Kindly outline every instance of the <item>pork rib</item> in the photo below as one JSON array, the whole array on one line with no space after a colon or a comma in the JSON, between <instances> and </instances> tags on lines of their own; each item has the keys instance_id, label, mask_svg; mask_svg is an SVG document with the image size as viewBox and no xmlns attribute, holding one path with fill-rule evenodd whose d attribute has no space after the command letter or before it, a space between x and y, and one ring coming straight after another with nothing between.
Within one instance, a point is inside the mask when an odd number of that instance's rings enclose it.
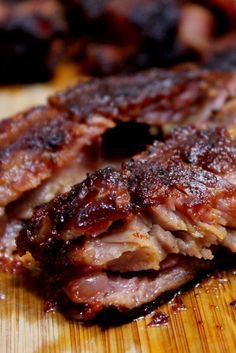
<instances>
[{"instance_id":1,"label":"pork rib","mask_svg":"<svg viewBox=\"0 0 236 353\"><path fill-rule=\"evenodd\" d=\"M66 191L69 186L83 179L87 172L93 170L95 166L89 165L89 153L85 159L86 149L90 149L100 143L101 135L115 124L107 119L95 117L86 124L74 119L66 112L62 113L47 106L42 106L30 110L0 122L0 217L1 221L0 236L0 259L4 256L3 267L0 263L0 269L9 270L4 264L15 250L15 238L21 227L22 220L30 216L34 207L49 200L59 193Z\"/></svg>"},{"instance_id":2,"label":"pork rib","mask_svg":"<svg viewBox=\"0 0 236 353\"><path fill-rule=\"evenodd\" d=\"M179 123L189 123L204 124L208 119L212 119L212 113L219 110L236 92L236 75L225 73L211 73L202 71L190 72L175 72L160 70L153 70L131 76L115 77L99 80L92 80L87 83L82 83L50 98L48 106L38 107L0 122L0 183L1 189L0 206L4 207L10 202L18 198L26 191L36 188L46 179L50 178L56 170L65 166L75 159L84 146L91 144L96 140L109 128L114 127L115 121L135 121L157 126L172 125Z\"/></svg>"},{"instance_id":3,"label":"pork rib","mask_svg":"<svg viewBox=\"0 0 236 353\"><path fill-rule=\"evenodd\" d=\"M222 72L221 73L197 70L195 71L175 71L159 70L155 69L130 76L111 77L103 79L90 81L73 87L63 92L51 97L49 101L52 106L63 111L68 111L75 116L88 120L95 115L106 117L110 119L125 121L134 121L156 126L161 126L179 124L193 124L200 125L206 122L212 118L212 113L219 111L226 101L236 94L236 75Z\"/></svg>"},{"instance_id":4,"label":"pork rib","mask_svg":"<svg viewBox=\"0 0 236 353\"><path fill-rule=\"evenodd\" d=\"M32 218L26 224L17 240L19 252L23 255L26 251L30 252L47 274L50 270L53 277L60 277L60 284L72 302L83 304L94 314L108 306L113 306L121 310L134 308L153 299L162 292L173 288L189 280L195 272L186 270L186 265L182 268L181 264L182 258L189 257L189 263L199 260L199 269L214 258L214 248L225 247L232 253L236 252L235 240L236 234L236 139L233 129L213 128L202 131L189 127L176 129L162 142L157 142L142 153L125 162L120 170L106 168L88 176L83 182L72 187L71 191L56 198L44 206L37 209ZM165 281L165 265L173 255L177 256L176 266L182 269L183 278L175 277L174 266L167 276L173 277L173 287ZM130 288L132 295L126 306L122 300L124 293ZM154 271L154 280L148 273L144 276L143 271ZM116 274L129 274L129 281ZM154 288L151 294L148 288Z\"/></svg>"},{"instance_id":5,"label":"pork rib","mask_svg":"<svg viewBox=\"0 0 236 353\"><path fill-rule=\"evenodd\" d=\"M107 128L113 126L110 122L104 119L98 118L88 122L86 125L74 120L66 113L61 113L49 107L38 107L17 116L11 119L3 121L0 126L0 142L1 146L0 155L1 164L0 169L0 186L1 184L0 206L4 207L10 202L18 198L24 192L35 188L41 184L44 180L49 179L56 170L70 164L71 160L76 159L79 153L85 146L90 144L104 132Z\"/></svg>"},{"instance_id":6,"label":"pork rib","mask_svg":"<svg viewBox=\"0 0 236 353\"><path fill-rule=\"evenodd\" d=\"M131 125L139 126L140 142L140 147L145 148L146 141L153 141L160 126L165 131L177 123L182 124L194 124L202 128L216 123L231 125L235 118L233 100L236 89L236 74L226 73L214 73L197 70L193 72L185 71L177 71L153 70L134 75L108 78L100 80L93 80L75 86L50 98L48 105L34 108L5 120L0 123L0 206L1 210L0 247L0 257L10 256L14 248L15 238L22 226L22 221L31 217L34 207L49 201L55 196L68 190L70 186L81 181L85 176L86 172L91 172L109 163L98 158L102 149L108 150L104 133L108 131L118 134L120 126L127 135ZM92 163L88 164L90 156L85 153L89 149L95 152ZM122 145L123 140L117 139L118 147ZM125 153L130 149L122 146ZM145 134L143 127L145 123Z\"/></svg>"}]
</instances>

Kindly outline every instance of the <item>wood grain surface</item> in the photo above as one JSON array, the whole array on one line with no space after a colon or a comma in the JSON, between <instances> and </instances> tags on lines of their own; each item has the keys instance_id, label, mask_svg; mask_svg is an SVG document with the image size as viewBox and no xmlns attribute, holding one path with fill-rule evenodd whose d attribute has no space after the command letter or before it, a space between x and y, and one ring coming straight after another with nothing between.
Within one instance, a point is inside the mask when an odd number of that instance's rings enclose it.
<instances>
[{"instance_id":1,"label":"wood grain surface","mask_svg":"<svg viewBox=\"0 0 236 353\"><path fill-rule=\"evenodd\" d=\"M86 326L80 323L67 321L60 313L54 312L45 313L43 309L43 303L33 288L28 287L22 277L5 274L0 274L0 353L7 353L142 353L236 353L236 306L230 305L236 298L236 271L220 272L217 277L210 277L191 290L181 295L182 305L176 307L173 303L163 305L156 310L164 312L169 316L167 325L149 327L152 318L152 314L125 325L103 329L98 326ZM19 110L24 109L35 104L44 102L46 96L56 90L73 83L77 78L77 73L75 69L69 66L60 69L53 82L43 85L34 85L26 87L0 88L0 116L5 117Z\"/></svg>"}]
</instances>

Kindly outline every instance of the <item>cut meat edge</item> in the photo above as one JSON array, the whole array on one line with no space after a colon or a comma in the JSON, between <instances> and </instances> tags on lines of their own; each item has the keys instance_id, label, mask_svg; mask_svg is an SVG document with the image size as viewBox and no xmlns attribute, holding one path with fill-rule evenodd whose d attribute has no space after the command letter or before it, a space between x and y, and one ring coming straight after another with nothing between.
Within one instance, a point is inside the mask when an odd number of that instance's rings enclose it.
<instances>
[{"instance_id":1,"label":"cut meat edge","mask_svg":"<svg viewBox=\"0 0 236 353\"><path fill-rule=\"evenodd\" d=\"M113 308L124 314L132 317L136 310L139 316L156 307L156 302L158 298L167 297L169 292L174 293L183 286L190 283L192 280L196 281L200 276L218 268L219 265L222 268L233 265L236 257L221 250L216 254L214 261L204 260L176 255L171 255L163 262L161 270L156 272L132 273L122 276L119 274L113 274L105 272L99 272L87 275L83 277L75 278L67 283L63 289L69 299L70 303L67 308L69 317L73 319L84 320L91 320L100 315L104 309Z\"/></svg>"}]
</instances>

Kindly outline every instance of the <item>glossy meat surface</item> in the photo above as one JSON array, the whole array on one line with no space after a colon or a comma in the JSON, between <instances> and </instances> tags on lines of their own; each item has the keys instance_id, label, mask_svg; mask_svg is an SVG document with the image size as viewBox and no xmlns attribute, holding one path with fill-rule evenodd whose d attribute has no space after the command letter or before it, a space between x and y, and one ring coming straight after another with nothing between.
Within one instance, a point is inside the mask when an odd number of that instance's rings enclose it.
<instances>
[{"instance_id":1,"label":"glossy meat surface","mask_svg":"<svg viewBox=\"0 0 236 353\"><path fill-rule=\"evenodd\" d=\"M37 107L0 122L0 187L1 191L0 202L2 209L1 243L0 247L5 249L8 242L11 249L14 242L14 238L21 228L23 220L31 217L34 207L49 201L59 193L67 191L70 186L81 181L81 174L85 175L86 167L89 172L99 169L101 154L114 154L114 144L118 160L120 150L123 160L136 153L134 143L138 147L137 152L145 149L146 145L161 137L160 129L165 132L178 122L182 124L194 124L203 128L209 125L220 124L232 125L235 120L235 108L233 104L236 85L235 74L213 73L205 71L175 71L153 70L129 76L114 77L82 83L51 97L47 106ZM85 164L86 158L90 160L90 153L94 155L92 165ZM104 219L99 227L105 230L109 223ZM130 140L129 135L138 133L137 141ZM104 165L112 165L108 160ZM112 213L104 210L105 215ZM91 214L95 214L94 210L90 209ZM119 134L124 137L121 141ZM88 153L87 157L80 158Z\"/></svg>"},{"instance_id":2,"label":"glossy meat surface","mask_svg":"<svg viewBox=\"0 0 236 353\"><path fill-rule=\"evenodd\" d=\"M0 206L3 207L20 197L25 192L35 188L40 185L43 181L50 178L58 169L70 164L72 160L77 158L78 153L86 146L90 145L94 139L98 138L107 128L111 126L110 122L103 119L97 120L86 125L79 122L71 118L70 114L58 112L54 109L44 106L40 107L34 108L25 113L20 114L10 119L2 121L0 125L0 158L1 162L0 171L0 185L1 191L0 202Z\"/></svg>"},{"instance_id":3,"label":"glossy meat surface","mask_svg":"<svg viewBox=\"0 0 236 353\"><path fill-rule=\"evenodd\" d=\"M184 283L196 273L184 267L182 279L173 275L175 269L180 275L179 262L183 255L190 257L192 264L199 258L200 268L214 258L214 246L227 247L232 253L236 252L235 240L236 190L235 180L236 162L236 143L235 136L230 129L214 128L202 131L190 128L176 128L163 142L157 142L146 151L125 162L120 170L106 168L88 176L86 180L75 186L67 193L56 198L46 205L36 210L32 218L26 224L17 240L18 248L21 254L29 251L47 274L49 267L52 274L58 273L62 277L63 287L72 302L79 303L92 308L90 314L94 316L105 307L114 306L121 310L125 308L132 309L152 300L164 291L173 289ZM177 262L170 274L173 278L173 285L168 285L164 278L163 265L168 258L176 254ZM142 279L142 271L154 270L154 277ZM131 295L130 301L123 302L123 289ZM119 277L117 273L128 274L129 280ZM151 293L147 292L150 285L154 287ZM95 308L91 302L96 302Z\"/></svg>"},{"instance_id":4,"label":"glossy meat surface","mask_svg":"<svg viewBox=\"0 0 236 353\"><path fill-rule=\"evenodd\" d=\"M126 76L113 77L97 80L92 80L86 83L80 84L69 89L50 98L50 104L58 109L69 111L74 115L84 119L88 119L94 115L97 115L117 120L128 121L132 120L156 126L168 124L172 125L177 123L186 124L194 124L199 125L204 123L212 118L212 113L217 111L236 93L236 75L229 73L221 73L197 70L195 71L181 71L161 70L155 69L137 74Z\"/></svg>"},{"instance_id":5,"label":"glossy meat surface","mask_svg":"<svg viewBox=\"0 0 236 353\"><path fill-rule=\"evenodd\" d=\"M42 246L47 240L44 224L50 222L48 237L52 242L51 235L58 230L57 238L66 238L63 233L71 228L75 233L74 238L83 234L97 235L97 231L105 220L109 224L116 219L123 219L132 213L136 213L154 206L176 202L175 207L194 219L211 219L212 215L207 212L216 206L221 198L232 198L233 203L236 191L234 178L236 167L236 141L226 129L219 128L201 131L191 128L181 128L174 131L165 143L161 142L156 143L145 152L124 163L123 168L119 171L112 168L106 168L88 176L88 178L80 184L75 185L69 192L56 198L44 207L37 210L32 220L28 225L33 233L31 238L29 230L27 234L28 240L38 241L35 236L42 226L44 239L38 243Z\"/></svg>"},{"instance_id":6,"label":"glossy meat surface","mask_svg":"<svg viewBox=\"0 0 236 353\"><path fill-rule=\"evenodd\" d=\"M50 178L53 172L62 167L69 164L86 145L90 145L108 129L114 126L113 121L134 121L138 123L143 122L150 125L166 127L172 126L177 123L203 125L214 119L213 112L220 111L225 102L233 96L236 89L236 79L235 75L220 73L220 74L201 71L192 72L180 72L157 70L153 70L127 77L111 78L100 80L92 80L87 83L80 84L50 98L50 105L34 108L26 112L0 122L0 157L1 161L0 172L0 182L1 190L0 205L4 206L16 199L24 192L35 188L44 180Z\"/></svg>"}]
</instances>

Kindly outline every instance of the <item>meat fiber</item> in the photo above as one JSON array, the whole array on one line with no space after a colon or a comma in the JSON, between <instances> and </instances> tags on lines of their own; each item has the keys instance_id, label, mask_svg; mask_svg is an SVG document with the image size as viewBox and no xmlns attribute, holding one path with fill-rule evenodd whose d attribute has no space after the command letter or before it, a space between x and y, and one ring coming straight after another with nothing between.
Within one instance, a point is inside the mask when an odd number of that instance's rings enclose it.
<instances>
[{"instance_id":1,"label":"meat fiber","mask_svg":"<svg viewBox=\"0 0 236 353\"><path fill-rule=\"evenodd\" d=\"M25 192L36 188L45 180L51 178L54 172L66 166L78 157L79 152L99 140L106 130L114 127L117 121L143 123L153 126L172 126L177 123L203 125L214 118L213 113L219 112L224 105L236 92L236 76L228 73L211 73L206 71L186 72L179 72L160 70L153 70L131 76L113 77L101 80L92 80L87 83L82 83L50 98L49 105L35 108L0 122L0 157L1 161L0 170L0 206L5 207L8 203L17 199Z\"/></svg>"},{"instance_id":2,"label":"meat fiber","mask_svg":"<svg viewBox=\"0 0 236 353\"><path fill-rule=\"evenodd\" d=\"M66 293L72 302L84 304L92 316L107 307L114 306L120 310L135 308L153 299L164 291L172 289L192 278L191 260L194 268L195 260L199 259L200 267L214 258L215 248L224 247L235 253L236 219L236 143L235 134L231 129L213 128L202 131L190 127L176 129L162 142L156 142L146 151L125 162L120 170L106 168L88 176L82 183L76 185L67 193L59 196L44 206L37 209L31 219L26 224L17 240L18 248L21 255L29 251L38 262L42 270L56 278L60 277L60 282ZM176 266L180 267L175 276L175 267L169 272L162 272L163 264L171 256L177 256ZM189 256L189 269L181 269L181 259ZM131 296L126 305L122 300L127 290ZM154 277L149 278L150 274L143 275L143 271L154 271ZM117 276L128 274L128 279ZM173 275L173 284L168 284ZM140 273L142 280L137 279Z\"/></svg>"},{"instance_id":3,"label":"meat fiber","mask_svg":"<svg viewBox=\"0 0 236 353\"><path fill-rule=\"evenodd\" d=\"M112 126L111 122L105 119L96 117L85 124L79 122L74 119L66 112L61 113L53 108L42 106L43 107L34 108L22 114L1 122L0 127L1 134L0 137L1 148L0 153L1 164L0 171L0 188L1 192L0 201L0 206L3 207L20 197L24 192L35 188L40 185L43 181L50 178L53 172L65 166L69 165L71 161L77 158L79 152L86 146L91 145L92 141L99 137L108 128Z\"/></svg>"},{"instance_id":4,"label":"meat fiber","mask_svg":"<svg viewBox=\"0 0 236 353\"><path fill-rule=\"evenodd\" d=\"M113 123L107 119L95 117L86 124L82 123L71 118L70 114L61 112L43 105L0 122L0 158L1 162L0 169L0 188L1 192L0 201L1 215L0 244L0 257L4 256L11 257L15 249L15 238L21 228L22 220L31 216L34 207L50 200L60 192L65 192L70 186L84 178L87 172L93 170L98 167L99 153L93 149L100 144L100 137L107 129L112 127Z\"/></svg>"},{"instance_id":5,"label":"meat fiber","mask_svg":"<svg viewBox=\"0 0 236 353\"><path fill-rule=\"evenodd\" d=\"M232 101L236 90L236 75L228 73L213 73L206 71L175 71L153 70L134 75L109 78L82 83L51 97L48 105L35 108L0 122L0 179L1 233L0 250L1 254L8 248L7 244L14 244L14 237L21 227L22 221L31 217L34 207L49 201L58 194L67 191L70 186L81 181L87 172L91 172L106 165L119 165L121 160L145 149L147 143L151 143L156 139L161 137L160 128L164 133L177 123L182 124L194 124L202 128L216 123L231 125L235 119L234 108L228 108ZM114 161L114 153L118 157ZM123 136L121 142L119 134ZM112 157L113 161L106 159Z\"/></svg>"}]
</instances>

